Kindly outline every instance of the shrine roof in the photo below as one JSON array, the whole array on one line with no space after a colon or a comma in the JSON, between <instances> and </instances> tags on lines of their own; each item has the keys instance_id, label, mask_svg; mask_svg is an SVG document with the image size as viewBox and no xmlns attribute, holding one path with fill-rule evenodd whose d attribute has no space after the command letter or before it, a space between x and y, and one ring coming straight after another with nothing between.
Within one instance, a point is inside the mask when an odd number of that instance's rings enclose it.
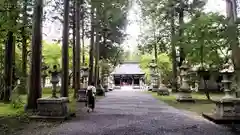
<instances>
[{"instance_id":1,"label":"shrine roof","mask_svg":"<svg viewBox=\"0 0 240 135\"><path fill-rule=\"evenodd\" d=\"M123 62L123 63L117 66L111 74L114 75L143 75L145 74L140 67L140 66L139 62Z\"/></svg>"}]
</instances>

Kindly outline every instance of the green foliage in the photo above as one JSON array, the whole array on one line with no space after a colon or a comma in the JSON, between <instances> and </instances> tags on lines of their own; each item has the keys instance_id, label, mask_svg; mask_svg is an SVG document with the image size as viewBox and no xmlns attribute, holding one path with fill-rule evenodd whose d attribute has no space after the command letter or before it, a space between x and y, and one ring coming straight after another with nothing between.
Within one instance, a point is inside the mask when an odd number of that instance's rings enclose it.
<instances>
[{"instance_id":1,"label":"green foliage","mask_svg":"<svg viewBox=\"0 0 240 135\"><path fill-rule=\"evenodd\" d=\"M197 18L193 20L185 25L185 36L182 37L181 44L184 44L184 50L187 55L187 60L193 64L204 63L208 65L214 64L217 65L221 65L228 56L228 46L229 48L227 41L225 37L227 27L225 22L224 17L217 14L211 13L207 14L202 14Z\"/></svg>"},{"instance_id":2,"label":"green foliage","mask_svg":"<svg viewBox=\"0 0 240 135\"><path fill-rule=\"evenodd\" d=\"M143 21L142 25L148 25L148 28L144 29L140 37L140 43L138 49L143 53L152 53L154 48L155 43L157 46L157 50L158 54L164 52L170 55L171 51L171 41L172 43L171 34L171 28L170 23L172 18L169 16L171 11L175 11L174 18L174 23L175 31L173 37L173 41L178 53L180 47L183 48L184 54L186 57L181 53L181 57L189 62L194 65L198 65L201 63L209 66L213 64L218 66L225 62L225 59L230 57L229 44L226 39L227 32L227 23L225 17L215 13L207 13L203 12L203 8L206 3L204 0L182 1L166 0L140 0L139 3L141 7ZM183 24L179 24L179 17L182 10L184 13L183 20L184 20ZM184 30L182 34L179 33L180 29Z\"/></svg>"},{"instance_id":3,"label":"green foliage","mask_svg":"<svg viewBox=\"0 0 240 135\"><path fill-rule=\"evenodd\" d=\"M127 22L127 16L128 10L130 6L130 2L127 0L120 0L122 1L116 0L99 0L101 1L92 0L91 3L92 6L96 7L98 11L97 11L96 15L98 19L100 19L95 22L97 24L96 27L101 35L102 38L104 39L100 41L100 59L110 60L111 63L115 65L119 62L123 53L123 49L121 45L122 41L123 42L126 35L125 30Z\"/></svg>"},{"instance_id":4,"label":"green foliage","mask_svg":"<svg viewBox=\"0 0 240 135\"><path fill-rule=\"evenodd\" d=\"M20 85L18 85L12 90L11 97L11 106L16 109L24 107L23 106L23 102L21 98L20 99L19 90L20 86L19 88Z\"/></svg>"},{"instance_id":5,"label":"green foliage","mask_svg":"<svg viewBox=\"0 0 240 135\"><path fill-rule=\"evenodd\" d=\"M146 55L142 55L140 61L140 65L141 69L145 72L147 82L151 81L150 80L150 73L149 66L148 66L151 61L153 58L153 56L149 54L144 54Z\"/></svg>"},{"instance_id":6,"label":"green foliage","mask_svg":"<svg viewBox=\"0 0 240 135\"><path fill-rule=\"evenodd\" d=\"M162 53L158 55L158 60L157 67L161 74L162 80L164 82L166 82L170 80L172 68L172 64L169 56L165 53ZM154 58L153 55L149 54L144 54L143 56L142 54L140 61L140 65L143 70L146 74L147 81L149 82L150 80L150 75L149 64L152 60Z\"/></svg>"},{"instance_id":7,"label":"green foliage","mask_svg":"<svg viewBox=\"0 0 240 135\"><path fill-rule=\"evenodd\" d=\"M43 57L44 61L48 67L53 67L55 65L60 65L61 61L61 48L59 44L53 43L47 43L45 40L43 43Z\"/></svg>"},{"instance_id":8,"label":"green foliage","mask_svg":"<svg viewBox=\"0 0 240 135\"><path fill-rule=\"evenodd\" d=\"M113 67L110 62L109 60L101 60L99 64L99 67L100 65L102 75L105 74L110 74L113 68Z\"/></svg>"},{"instance_id":9,"label":"green foliage","mask_svg":"<svg viewBox=\"0 0 240 135\"><path fill-rule=\"evenodd\" d=\"M158 61L157 65L161 73L162 81L166 83L168 83L170 80L172 76L172 63L170 57L169 58L168 54L164 53L162 53L158 55Z\"/></svg>"}]
</instances>

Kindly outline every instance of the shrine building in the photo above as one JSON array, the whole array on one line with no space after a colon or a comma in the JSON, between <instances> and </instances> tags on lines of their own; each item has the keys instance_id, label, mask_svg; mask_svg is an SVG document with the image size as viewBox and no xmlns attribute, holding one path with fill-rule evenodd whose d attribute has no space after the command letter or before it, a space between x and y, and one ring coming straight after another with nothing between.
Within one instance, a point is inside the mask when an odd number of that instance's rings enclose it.
<instances>
[{"instance_id":1,"label":"shrine building","mask_svg":"<svg viewBox=\"0 0 240 135\"><path fill-rule=\"evenodd\" d=\"M127 86L133 86L133 88L141 88L139 87L143 84L145 76L145 73L141 70L139 62L124 62L120 64L114 69L114 71L110 74L113 76L114 84L116 87Z\"/></svg>"}]
</instances>

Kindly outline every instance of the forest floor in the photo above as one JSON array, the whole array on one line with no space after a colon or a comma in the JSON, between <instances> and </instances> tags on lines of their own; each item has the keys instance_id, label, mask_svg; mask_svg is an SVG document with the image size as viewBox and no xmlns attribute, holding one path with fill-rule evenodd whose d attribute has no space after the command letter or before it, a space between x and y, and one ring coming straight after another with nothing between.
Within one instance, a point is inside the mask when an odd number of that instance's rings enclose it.
<instances>
[{"instance_id":1,"label":"forest floor","mask_svg":"<svg viewBox=\"0 0 240 135\"><path fill-rule=\"evenodd\" d=\"M156 98L162 101L163 101L169 105L175 107L175 108L189 111L194 112L201 115L203 113L210 113L214 110L215 106L215 103L211 101L212 99L213 100L219 99L223 96L225 96L222 93L218 94L214 93L210 93L210 95L211 99L211 100L207 99L205 94L201 93L192 93L192 96L195 101L194 103L192 102L181 102L181 103L176 100L177 93L173 93L169 96L158 96L157 93L149 92L152 95Z\"/></svg>"},{"instance_id":2,"label":"forest floor","mask_svg":"<svg viewBox=\"0 0 240 135\"><path fill-rule=\"evenodd\" d=\"M10 103L0 103L0 135L7 135L14 134L22 130L27 130L27 128L32 129L40 129L45 127L49 127L61 124L63 122L61 121L51 121L51 122L43 120L29 120L25 112L24 111L24 106L26 103L27 99L27 95L20 95L19 98L20 99L19 102L21 103L14 103L16 104ZM70 99L70 105L69 103L70 112L76 113L76 108L83 107L84 107L84 104L77 104L75 100L71 98ZM43 93L42 97L50 97L51 95L51 89L49 88L45 88L44 90L43 88ZM73 96L72 88L70 91L70 97L74 97ZM17 105L19 107L13 107Z\"/></svg>"}]
</instances>

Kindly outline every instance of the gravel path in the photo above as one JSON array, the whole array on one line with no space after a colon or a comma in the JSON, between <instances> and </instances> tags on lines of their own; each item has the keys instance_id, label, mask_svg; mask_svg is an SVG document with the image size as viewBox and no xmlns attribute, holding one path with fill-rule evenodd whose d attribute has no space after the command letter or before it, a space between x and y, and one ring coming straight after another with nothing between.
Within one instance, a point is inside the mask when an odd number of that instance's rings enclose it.
<instances>
[{"instance_id":1,"label":"gravel path","mask_svg":"<svg viewBox=\"0 0 240 135\"><path fill-rule=\"evenodd\" d=\"M167 105L166 104L155 99L149 94L140 91L134 90L116 90L111 92L107 93L105 98L101 99L97 103L95 112L88 114L84 114L81 118L77 117L75 120L64 123L59 126L53 128L44 134L49 135L235 135L229 131L225 128L214 124L206 120L201 117L187 112L181 111Z\"/></svg>"}]
</instances>

